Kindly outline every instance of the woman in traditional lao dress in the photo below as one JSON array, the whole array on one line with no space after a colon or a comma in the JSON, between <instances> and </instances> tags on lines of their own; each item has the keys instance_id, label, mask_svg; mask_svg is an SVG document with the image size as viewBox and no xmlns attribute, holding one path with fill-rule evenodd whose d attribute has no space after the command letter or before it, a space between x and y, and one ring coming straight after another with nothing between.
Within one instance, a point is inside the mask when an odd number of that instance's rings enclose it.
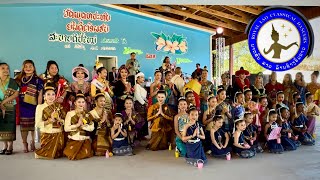
<instances>
[{"instance_id":1,"label":"woman in traditional lao dress","mask_svg":"<svg viewBox=\"0 0 320 180\"><path fill-rule=\"evenodd\" d=\"M70 98L69 98L72 103L71 109L74 109L74 102L76 94L80 91L84 94L86 98L86 102L87 106L86 105L86 110L91 110L92 100L90 94L90 90L91 86L89 82L87 82L89 79L89 72L86 68L85 69L81 63L79 66L74 68L72 71L72 77L74 81L71 85L70 87L71 91Z\"/></svg>"},{"instance_id":2,"label":"woman in traditional lao dress","mask_svg":"<svg viewBox=\"0 0 320 180\"><path fill-rule=\"evenodd\" d=\"M95 101L95 108L91 111L90 112L91 118L90 118L95 124L95 132L92 144L93 150L95 155L98 156L104 156L107 151L110 152L112 151L112 143L111 136L110 132L111 124L110 120L112 119L112 115L110 111L109 110L109 115L108 113L105 109L106 100L105 95L106 94L102 93L98 90L94 99Z\"/></svg>"},{"instance_id":3,"label":"woman in traditional lao dress","mask_svg":"<svg viewBox=\"0 0 320 180\"><path fill-rule=\"evenodd\" d=\"M114 94L110 86L109 85L109 81L106 80L107 75L107 71L105 67L102 66L104 65L97 66L98 69L97 70L98 77L91 82L91 94L92 98L94 98L96 94L96 91L99 90L104 93L105 93L106 101L105 108L108 114L113 111L113 103L112 98Z\"/></svg>"},{"instance_id":4,"label":"woman in traditional lao dress","mask_svg":"<svg viewBox=\"0 0 320 180\"><path fill-rule=\"evenodd\" d=\"M23 145L24 145L24 151L25 153L29 152L28 147L27 139L29 131L30 131L32 139L30 142L31 151L35 151L35 113L37 104L42 104L43 85L43 81L37 75L34 63L32 60L25 60L23 63L23 68L20 75L16 79L16 80L20 87L19 101L20 123L20 127Z\"/></svg>"},{"instance_id":5,"label":"woman in traditional lao dress","mask_svg":"<svg viewBox=\"0 0 320 180\"><path fill-rule=\"evenodd\" d=\"M287 73L289 74L285 74L283 81L284 93L284 103L288 106L290 106L293 102L293 94L294 92L298 92L298 91L294 85L293 84L292 78L291 74Z\"/></svg>"},{"instance_id":6,"label":"woman in traditional lao dress","mask_svg":"<svg viewBox=\"0 0 320 180\"><path fill-rule=\"evenodd\" d=\"M141 138L140 132L145 123L145 122L141 117L134 109L133 104L133 100L131 97L127 97L125 100L124 107L125 105L125 110L122 111L123 124L128 134L128 138L129 142L130 145L134 145L134 141L137 139L140 140Z\"/></svg>"},{"instance_id":7,"label":"woman in traditional lao dress","mask_svg":"<svg viewBox=\"0 0 320 180\"><path fill-rule=\"evenodd\" d=\"M90 115L85 112L84 109L86 104L84 95L80 92L76 95L75 104L75 110L69 111L66 116L65 120L65 124L64 128L66 132L69 132L68 141L65 148L63 153L67 156L69 160L78 160L86 158L89 158L93 156L93 152L91 147L90 134L94 129L94 122L89 120Z\"/></svg>"},{"instance_id":8,"label":"woman in traditional lao dress","mask_svg":"<svg viewBox=\"0 0 320 180\"><path fill-rule=\"evenodd\" d=\"M56 98L55 90L53 84L47 83L44 89L44 98L45 102L37 106L35 116L36 122L35 126L40 129L41 134L41 138L40 143L41 143L41 147L35 151L35 157L42 159L53 159L58 158L63 156L64 142L64 137L63 126L66 113L63 108L61 104L55 102Z\"/></svg>"},{"instance_id":9,"label":"woman in traditional lao dress","mask_svg":"<svg viewBox=\"0 0 320 180\"><path fill-rule=\"evenodd\" d=\"M19 93L19 88L15 80L11 78L10 77L9 68L8 64L4 63L0 63L0 102L1 102L0 106L2 111L1 110L0 119L0 139L4 144L4 146L0 153L1 154L11 155L13 151L13 143L16 139L16 134L15 103L16 105L15 99L18 97Z\"/></svg>"},{"instance_id":10,"label":"woman in traditional lao dress","mask_svg":"<svg viewBox=\"0 0 320 180\"><path fill-rule=\"evenodd\" d=\"M304 104L306 103L305 95L307 91L306 85L303 74L300 72L299 71L296 75L294 82L294 86L298 89L301 99Z\"/></svg>"},{"instance_id":11,"label":"woman in traditional lao dress","mask_svg":"<svg viewBox=\"0 0 320 180\"><path fill-rule=\"evenodd\" d=\"M200 106L201 112L204 112L208 109L208 105L207 100L209 95L212 94L216 94L213 83L212 82L207 80L208 75L208 71L205 67L202 71L201 78L201 83L200 100L201 104Z\"/></svg>"},{"instance_id":12,"label":"woman in traditional lao dress","mask_svg":"<svg viewBox=\"0 0 320 180\"><path fill-rule=\"evenodd\" d=\"M320 108L313 102L314 98L313 98L314 96L310 93L312 92L307 92L305 96L306 96L306 113L308 120L307 124L308 130L307 132L313 136L314 137L315 137L316 123L316 119L319 115L320 111Z\"/></svg>"},{"instance_id":13,"label":"woman in traditional lao dress","mask_svg":"<svg viewBox=\"0 0 320 180\"><path fill-rule=\"evenodd\" d=\"M124 104L125 98L130 95L130 96L133 95L133 90L131 87L131 83L128 82L127 79L129 72L126 68L125 65L122 65L119 69L119 75L118 79L119 79L115 84L115 88L114 95L116 96L117 112L120 113L125 109Z\"/></svg>"},{"instance_id":14,"label":"woman in traditional lao dress","mask_svg":"<svg viewBox=\"0 0 320 180\"><path fill-rule=\"evenodd\" d=\"M69 101L67 98L67 94L70 93L70 87L68 82L63 76L59 75L59 67L57 63L55 61L51 60L47 62L47 65L46 70L44 74L40 75L40 77L44 82L45 85L48 82L50 82L54 84L54 86L56 93L56 102L60 103L64 108L66 112L70 110L70 106Z\"/></svg>"},{"instance_id":15,"label":"woman in traditional lao dress","mask_svg":"<svg viewBox=\"0 0 320 180\"><path fill-rule=\"evenodd\" d=\"M134 104L134 108L140 116L145 123L144 124L144 125L138 134L139 137L143 138L143 137L148 135L148 131L147 114L147 107L148 103L147 96L147 91L143 86L143 84L145 80L144 74L141 72L139 72L136 76L136 83L134 87L134 100L135 100Z\"/></svg>"},{"instance_id":16,"label":"woman in traditional lao dress","mask_svg":"<svg viewBox=\"0 0 320 180\"><path fill-rule=\"evenodd\" d=\"M320 83L317 82L319 75L319 71L314 71L311 75L311 83L308 83L306 89L307 87L307 89L312 95L316 95L315 94L318 89L320 89Z\"/></svg>"},{"instance_id":17,"label":"woman in traditional lao dress","mask_svg":"<svg viewBox=\"0 0 320 180\"><path fill-rule=\"evenodd\" d=\"M150 127L152 132L150 141L149 142L147 146L147 148L154 151L159 150L163 150L168 149L172 132L172 125L173 117L172 112L168 105L164 104L166 97L165 93L162 89L157 92L157 103L148 108L148 121L152 121Z\"/></svg>"},{"instance_id":18,"label":"woman in traditional lao dress","mask_svg":"<svg viewBox=\"0 0 320 180\"><path fill-rule=\"evenodd\" d=\"M162 74L160 70L156 69L154 73L154 82L151 84L150 89L150 98L152 98L148 101L150 101L149 106L150 106L157 103L157 94L161 87L162 90L162 85L163 83L161 82Z\"/></svg>"}]
</instances>

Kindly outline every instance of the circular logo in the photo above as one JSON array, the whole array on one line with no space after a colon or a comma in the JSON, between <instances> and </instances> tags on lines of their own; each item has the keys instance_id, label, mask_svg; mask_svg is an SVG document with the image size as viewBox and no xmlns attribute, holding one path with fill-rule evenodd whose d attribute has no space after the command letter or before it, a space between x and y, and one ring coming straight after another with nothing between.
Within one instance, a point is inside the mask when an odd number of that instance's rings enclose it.
<instances>
[{"instance_id":1,"label":"circular logo","mask_svg":"<svg viewBox=\"0 0 320 180\"><path fill-rule=\"evenodd\" d=\"M249 26L250 28L248 33L248 43L251 54L258 64L267 69L274 71L283 71L291 69L295 67L303 61L305 57L311 54L313 46L313 33L310 25L301 14L289 8L280 7L275 7L264 10Z\"/></svg>"}]
</instances>

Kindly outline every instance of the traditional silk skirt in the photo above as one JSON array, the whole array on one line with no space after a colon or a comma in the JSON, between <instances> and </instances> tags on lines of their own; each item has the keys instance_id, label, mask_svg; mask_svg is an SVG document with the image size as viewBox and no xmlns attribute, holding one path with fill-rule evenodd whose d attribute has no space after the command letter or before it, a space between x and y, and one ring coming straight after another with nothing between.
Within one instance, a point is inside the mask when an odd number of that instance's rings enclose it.
<instances>
[{"instance_id":1,"label":"traditional silk skirt","mask_svg":"<svg viewBox=\"0 0 320 180\"><path fill-rule=\"evenodd\" d=\"M185 157L186 155L186 143L184 143L177 135L176 140L176 146L178 150L181 157Z\"/></svg>"},{"instance_id":2,"label":"traditional silk skirt","mask_svg":"<svg viewBox=\"0 0 320 180\"><path fill-rule=\"evenodd\" d=\"M289 139L288 136L283 136L285 135L281 136L281 143L284 149L288 151L296 150L298 146L297 145L294 140L293 141L290 137Z\"/></svg>"},{"instance_id":3,"label":"traditional silk skirt","mask_svg":"<svg viewBox=\"0 0 320 180\"><path fill-rule=\"evenodd\" d=\"M97 156L104 156L106 152L107 151L111 152L112 148L112 143L111 138L109 133L108 135L105 129L99 129L98 131L98 135L96 135L92 143L94 154Z\"/></svg>"},{"instance_id":4,"label":"traditional silk skirt","mask_svg":"<svg viewBox=\"0 0 320 180\"><path fill-rule=\"evenodd\" d=\"M161 129L157 132L153 132L152 131L151 138L149 141L148 146L150 149L150 150L155 151L160 150L164 150L168 149L169 145L169 141L168 133L163 129Z\"/></svg>"},{"instance_id":5,"label":"traditional silk skirt","mask_svg":"<svg viewBox=\"0 0 320 180\"><path fill-rule=\"evenodd\" d=\"M204 152L201 141L194 143L186 143L186 151L187 149L186 155L186 159L187 163L192 165L196 165L200 162L205 163L207 163L207 159Z\"/></svg>"},{"instance_id":6,"label":"traditional silk skirt","mask_svg":"<svg viewBox=\"0 0 320 180\"><path fill-rule=\"evenodd\" d=\"M41 133L41 141L40 139L41 146L39 150L38 148L35 152L35 154L36 158L43 159L55 159L63 156L64 142L64 136L63 132L59 132L61 133Z\"/></svg>"},{"instance_id":7,"label":"traditional silk skirt","mask_svg":"<svg viewBox=\"0 0 320 180\"><path fill-rule=\"evenodd\" d=\"M232 148L230 147L223 148L219 149L213 144L211 144L211 155L215 157L222 158L224 157L232 151Z\"/></svg>"},{"instance_id":8,"label":"traditional silk skirt","mask_svg":"<svg viewBox=\"0 0 320 180\"><path fill-rule=\"evenodd\" d=\"M122 140L113 140L113 145L112 143L113 151L112 149L113 154L119 156L132 155L132 149L130 145L129 147L128 140L127 138L123 138Z\"/></svg>"},{"instance_id":9,"label":"traditional silk skirt","mask_svg":"<svg viewBox=\"0 0 320 180\"><path fill-rule=\"evenodd\" d=\"M266 142L268 143L267 144L270 152L273 153L280 153L284 151L283 147L282 145L277 143L277 140L270 140Z\"/></svg>"},{"instance_id":10,"label":"traditional silk skirt","mask_svg":"<svg viewBox=\"0 0 320 180\"><path fill-rule=\"evenodd\" d=\"M315 144L315 141L311 135L307 132L303 133L300 132L295 134L299 135L299 141L304 145L309 145L311 146Z\"/></svg>"},{"instance_id":11,"label":"traditional silk skirt","mask_svg":"<svg viewBox=\"0 0 320 180\"><path fill-rule=\"evenodd\" d=\"M3 119L3 115L1 110L0 112L0 141L15 141L16 139L16 118L15 120L16 115L15 110L15 106L11 106L13 107L6 107L5 116Z\"/></svg>"},{"instance_id":12,"label":"traditional silk skirt","mask_svg":"<svg viewBox=\"0 0 320 180\"><path fill-rule=\"evenodd\" d=\"M234 146L233 147L233 151L242 158L250 158L254 157L256 153L255 152L254 148L252 147L249 149L244 149Z\"/></svg>"},{"instance_id":13,"label":"traditional silk skirt","mask_svg":"<svg viewBox=\"0 0 320 180\"><path fill-rule=\"evenodd\" d=\"M316 120L315 116L308 116L307 119L308 117L308 121L306 125L308 129L307 130L308 133L312 135L315 133L316 125Z\"/></svg>"},{"instance_id":14,"label":"traditional silk skirt","mask_svg":"<svg viewBox=\"0 0 320 180\"><path fill-rule=\"evenodd\" d=\"M76 141L71 139L69 139L63 152L68 158L70 160L78 160L92 157L93 156L93 152L91 147L91 143L89 139Z\"/></svg>"},{"instance_id":15,"label":"traditional silk skirt","mask_svg":"<svg viewBox=\"0 0 320 180\"><path fill-rule=\"evenodd\" d=\"M19 99L20 103L19 105L20 109L19 108L20 114L20 130L23 131L34 131L35 129L35 114L36 106L23 102L23 100Z\"/></svg>"},{"instance_id":16,"label":"traditional silk skirt","mask_svg":"<svg viewBox=\"0 0 320 180\"><path fill-rule=\"evenodd\" d=\"M139 131L138 129L138 138L140 138L148 135L148 131L147 114L147 109L146 105L142 105L137 101L135 101L134 106L135 109L140 116L144 121L143 125Z\"/></svg>"}]
</instances>

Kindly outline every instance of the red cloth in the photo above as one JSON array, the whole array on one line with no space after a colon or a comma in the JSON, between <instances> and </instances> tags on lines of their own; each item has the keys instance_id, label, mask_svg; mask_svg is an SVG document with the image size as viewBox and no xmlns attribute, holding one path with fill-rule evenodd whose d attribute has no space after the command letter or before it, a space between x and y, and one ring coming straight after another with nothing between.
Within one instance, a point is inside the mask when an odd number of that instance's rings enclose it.
<instances>
[{"instance_id":1,"label":"red cloth","mask_svg":"<svg viewBox=\"0 0 320 180\"><path fill-rule=\"evenodd\" d=\"M284 91L284 86L281 84L277 82L275 85L272 85L270 82L265 85L266 93L271 99L275 99L276 97L276 93L279 91Z\"/></svg>"},{"instance_id":2,"label":"red cloth","mask_svg":"<svg viewBox=\"0 0 320 180\"><path fill-rule=\"evenodd\" d=\"M245 88L246 86L246 88L250 88L250 83L249 79L245 78L247 79L244 79L245 86L243 83L242 85L242 83L240 79L241 78L236 78L235 81L236 84L239 88L240 91L241 89L242 93Z\"/></svg>"}]
</instances>

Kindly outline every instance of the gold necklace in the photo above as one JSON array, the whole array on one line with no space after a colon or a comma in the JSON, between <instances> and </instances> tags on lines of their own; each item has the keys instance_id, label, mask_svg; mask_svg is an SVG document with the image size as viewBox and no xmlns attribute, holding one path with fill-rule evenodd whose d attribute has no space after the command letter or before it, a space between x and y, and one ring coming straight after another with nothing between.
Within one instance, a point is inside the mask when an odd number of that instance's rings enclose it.
<instances>
[{"instance_id":1,"label":"gold necklace","mask_svg":"<svg viewBox=\"0 0 320 180\"><path fill-rule=\"evenodd\" d=\"M34 75L33 73L30 78L28 79L30 80L24 81L24 78L21 79L22 83L26 84L30 82L32 79Z\"/></svg>"}]
</instances>

